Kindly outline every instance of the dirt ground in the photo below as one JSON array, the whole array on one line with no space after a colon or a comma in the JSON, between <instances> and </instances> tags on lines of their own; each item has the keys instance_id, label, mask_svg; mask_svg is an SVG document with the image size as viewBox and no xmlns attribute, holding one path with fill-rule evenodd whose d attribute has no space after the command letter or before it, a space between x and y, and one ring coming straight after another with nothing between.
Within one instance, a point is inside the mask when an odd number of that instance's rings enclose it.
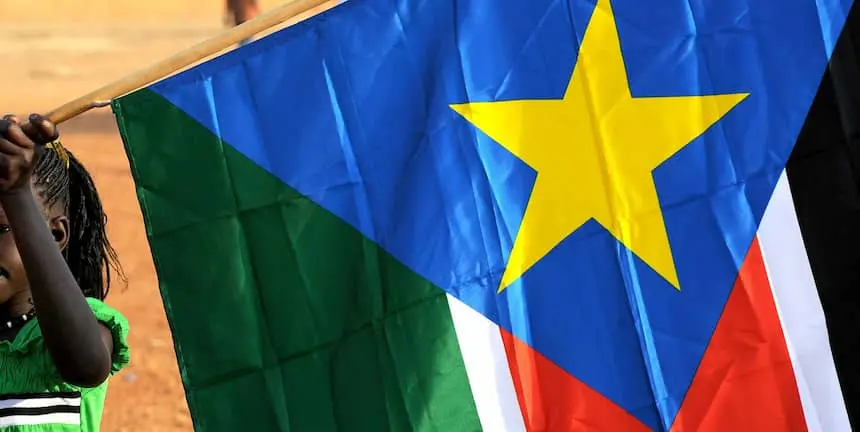
<instances>
[{"instance_id":1,"label":"dirt ground","mask_svg":"<svg viewBox=\"0 0 860 432\"><path fill-rule=\"evenodd\" d=\"M8 60L0 70L1 111L22 114L50 109L222 31L223 2L214 0L87 0L85 9L80 0L36 0L28 2L0 1L0 40ZM148 431L168 432L193 430L174 356L171 336L158 291L157 282L128 165L110 111L102 110L84 115L61 126L65 144L86 164L95 178L109 218L109 234L118 252L129 282L127 288L115 287L107 301L126 314L131 324L132 365L112 379L102 430L127 432ZM279 4L279 0L262 0L262 8L268 9Z\"/></svg>"}]
</instances>

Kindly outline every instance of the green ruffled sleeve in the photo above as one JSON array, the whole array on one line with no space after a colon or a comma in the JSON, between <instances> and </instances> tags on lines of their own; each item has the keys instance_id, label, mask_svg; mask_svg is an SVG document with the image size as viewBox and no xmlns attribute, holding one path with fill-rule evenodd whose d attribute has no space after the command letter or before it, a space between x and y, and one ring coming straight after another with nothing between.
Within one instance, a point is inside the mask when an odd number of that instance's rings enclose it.
<instances>
[{"instance_id":1,"label":"green ruffled sleeve","mask_svg":"<svg viewBox=\"0 0 860 432\"><path fill-rule=\"evenodd\" d=\"M111 373L112 375L118 372L130 363L130 352L127 340L129 329L129 324L127 320L121 313L97 299L91 298L86 298L97 320L107 327L111 332L113 336L114 353Z\"/></svg>"}]
</instances>

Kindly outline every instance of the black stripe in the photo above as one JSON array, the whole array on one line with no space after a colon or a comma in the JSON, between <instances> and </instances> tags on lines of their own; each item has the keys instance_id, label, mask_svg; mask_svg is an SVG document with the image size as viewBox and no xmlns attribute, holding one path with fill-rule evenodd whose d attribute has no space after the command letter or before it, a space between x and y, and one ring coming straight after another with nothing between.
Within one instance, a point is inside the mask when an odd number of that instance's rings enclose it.
<instances>
[{"instance_id":1,"label":"black stripe","mask_svg":"<svg viewBox=\"0 0 860 432\"><path fill-rule=\"evenodd\" d=\"M20 393L0 394L0 401L16 399L34 399L57 398L81 398L81 392L57 392L47 393L43 392L41 393Z\"/></svg>"},{"instance_id":2,"label":"black stripe","mask_svg":"<svg viewBox=\"0 0 860 432\"><path fill-rule=\"evenodd\" d=\"M836 369L852 428L856 430L860 425L860 324L860 217L860 6L854 3L827 70L787 166L787 174L803 238L824 312Z\"/></svg>"},{"instance_id":3,"label":"black stripe","mask_svg":"<svg viewBox=\"0 0 860 432\"><path fill-rule=\"evenodd\" d=\"M80 406L57 405L57 406L40 407L20 408L21 407L4 408L0 409L0 418L14 416L33 416L63 413L80 414Z\"/></svg>"}]
</instances>

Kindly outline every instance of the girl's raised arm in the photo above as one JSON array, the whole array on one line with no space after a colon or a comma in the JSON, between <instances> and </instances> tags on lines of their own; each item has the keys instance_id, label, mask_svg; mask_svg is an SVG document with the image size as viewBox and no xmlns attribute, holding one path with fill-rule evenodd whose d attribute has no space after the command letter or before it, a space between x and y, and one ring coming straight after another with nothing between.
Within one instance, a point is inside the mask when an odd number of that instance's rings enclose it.
<instances>
[{"instance_id":1,"label":"girl's raised arm","mask_svg":"<svg viewBox=\"0 0 860 432\"><path fill-rule=\"evenodd\" d=\"M83 387L96 387L110 375L113 346L111 333L97 321L61 252L68 241L70 233L68 218L60 206L44 206L34 189L31 178L39 154L45 151L44 145L56 137L56 130L53 124L38 116L31 116L26 133L15 119L7 116L0 123L0 204L5 212L30 285L30 290L45 344L61 377L68 383Z\"/></svg>"}]
</instances>

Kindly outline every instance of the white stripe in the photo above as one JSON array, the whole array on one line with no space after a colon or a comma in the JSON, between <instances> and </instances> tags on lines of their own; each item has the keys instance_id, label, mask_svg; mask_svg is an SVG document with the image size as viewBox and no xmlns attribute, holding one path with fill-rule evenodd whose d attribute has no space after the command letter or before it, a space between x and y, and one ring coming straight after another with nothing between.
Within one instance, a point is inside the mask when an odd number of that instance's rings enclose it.
<instances>
[{"instance_id":1,"label":"white stripe","mask_svg":"<svg viewBox=\"0 0 860 432\"><path fill-rule=\"evenodd\" d=\"M812 431L838 432L851 431L831 352L824 315L801 235L787 178L783 171L760 225L758 235L766 269L769 278L793 367L808 429Z\"/></svg>"},{"instance_id":2,"label":"white stripe","mask_svg":"<svg viewBox=\"0 0 860 432\"><path fill-rule=\"evenodd\" d=\"M474 399L483 431L490 432L524 432L525 428L499 327L482 315L449 294L448 301L451 314Z\"/></svg>"},{"instance_id":3,"label":"white stripe","mask_svg":"<svg viewBox=\"0 0 860 432\"><path fill-rule=\"evenodd\" d=\"M16 399L0 400L0 409L11 408L40 408L58 406L69 406L80 407L81 399L80 397L70 398L64 398L57 397L53 398L36 398Z\"/></svg>"},{"instance_id":4,"label":"white stripe","mask_svg":"<svg viewBox=\"0 0 860 432\"><path fill-rule=\"evenodd\" d=\"M70 425L80 425L80 413L51 413L53 414L35 415L21 415L5 417L0 417L0 427L31 425L65 424Z\"/></svg>"}]
</instances>

